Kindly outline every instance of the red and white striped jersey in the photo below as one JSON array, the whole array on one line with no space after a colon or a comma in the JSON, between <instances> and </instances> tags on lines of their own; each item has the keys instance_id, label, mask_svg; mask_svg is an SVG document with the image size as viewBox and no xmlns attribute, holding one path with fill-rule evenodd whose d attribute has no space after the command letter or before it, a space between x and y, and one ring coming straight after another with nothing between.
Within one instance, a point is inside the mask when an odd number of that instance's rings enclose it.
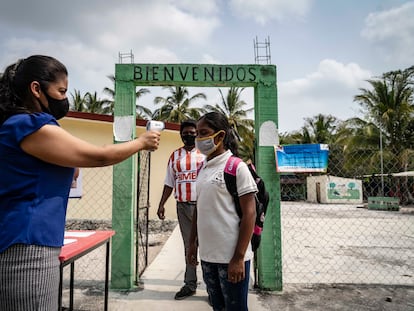
<instances>
[{"instance_id":1,"label":"red and white striped jersey","mask_svg":"<svg viewBox=\"0 0 414 311\"><path fill-rule=\"evenodd\" d=\"M196 184L197 172L205 160L205 156L199 152L196 148L188 152L183 146L173 152L170 157L168 163L166 176L164 184L174 189L174 193L175 197L178 202L187 202L196 201Z\"/></svg>"}]
</instances>

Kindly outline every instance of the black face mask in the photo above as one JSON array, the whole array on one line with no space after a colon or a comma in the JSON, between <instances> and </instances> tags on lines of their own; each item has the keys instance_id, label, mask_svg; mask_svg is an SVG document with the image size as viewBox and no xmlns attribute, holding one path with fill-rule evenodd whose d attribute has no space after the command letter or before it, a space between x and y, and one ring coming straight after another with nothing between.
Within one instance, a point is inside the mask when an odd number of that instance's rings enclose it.
<instances>
[{"instance_id":1,"label":"black face mask","mask_svg":"<svg viewBox=\"0 0 414 311\"><path fill-rule=\"evenodd\" d=\"M55 117L56 121L62 118L66 115L69 110L69 102L67 98L60 100L51 97L44 91L46 97L48 101L49 108L47 108L42 105L41 105L43 111L50 114Z\"/></svg>"},{"instance_id":2,"label":"black face mask","mask_svg":"<svg viewBox=\"0 0 414 311\"><path fill-rule=\"evenodd\" d=\"M181 137L184 144L186 146L190 147L195 145L195 140L196 136L192 135L182 135Z\"/></svg>"}]
</instances>

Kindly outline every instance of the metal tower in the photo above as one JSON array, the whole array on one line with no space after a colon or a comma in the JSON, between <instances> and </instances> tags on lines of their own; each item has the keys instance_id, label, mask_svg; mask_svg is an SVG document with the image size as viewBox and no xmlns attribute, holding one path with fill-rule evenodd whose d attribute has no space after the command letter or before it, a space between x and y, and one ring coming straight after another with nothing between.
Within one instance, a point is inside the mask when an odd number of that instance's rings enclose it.
<instances>
[{"instance_id":1,"label":"metal tower","mask_svg":"<svg viewBox=\"0 0 414 311\"><path fill-rule=\"evenodd\" d=\"M254 50L255 64L271 64L270 39L269 35L265 41L263 42L258 42L257 35L254 41Z\"/></svg>"},{"instance_id":2,"label":"metal tower","mask_svg":"<svg viewBox=\"0 0 414 311\"><path fill-rule=\"evenodd\" d=\"M134 62L134 53L133 55L132 50L129 50L131 51L127 53L123 53L119 52L119 62L120 64L124 63L123 60L128 59L130 59L130 63L133 64Z\"/></svg>"}]
</instances>

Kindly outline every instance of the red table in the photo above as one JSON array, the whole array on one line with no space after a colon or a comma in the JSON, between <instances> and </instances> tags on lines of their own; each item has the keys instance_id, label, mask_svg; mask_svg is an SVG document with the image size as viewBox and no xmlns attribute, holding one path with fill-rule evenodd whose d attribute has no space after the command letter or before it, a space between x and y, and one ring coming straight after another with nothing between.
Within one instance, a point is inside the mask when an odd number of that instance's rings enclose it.
<instances>
[{"instance_id":1,"label":"red table","mask_svg":"<svg viewBox=\"0 0 414 311\"><path fill-rule=\"evenodd\" d=\"M103 231L70 230L72 231L66 231L65 238L72 240L73 242L63 245L59 258L60 262L60 274L59 297L59 307L62 311L63 269L63 268L69 264L71 265L70 272L70 306L69 310L73 310L73 296L74 274L74 265L75 261L85 255L104 244L106 244L105 280L105 297L104 310L106 311L108 307L109 260L110 248L110 239L116 232L111 230Z\"/></svg>"}]
</instances>

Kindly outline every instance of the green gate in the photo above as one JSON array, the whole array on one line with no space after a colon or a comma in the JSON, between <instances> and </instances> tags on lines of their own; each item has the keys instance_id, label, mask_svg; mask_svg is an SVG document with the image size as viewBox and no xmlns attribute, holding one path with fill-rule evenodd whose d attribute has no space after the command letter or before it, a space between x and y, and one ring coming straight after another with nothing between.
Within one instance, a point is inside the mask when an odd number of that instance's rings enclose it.
<instances>
[{"instance_id":1,"label":"green gate","mask_svg":"<svg viewBox=\"0 0 414 311\"><path fill-rule=\"evenodd\" d=\"M271 290L282 290L281 233L280 206L280 181L275 168L274 146L278 140L278 109L277 102L276 69L275 65L217 65L195 64L115 64L115 100L114 115L115 143L135 139L135 87L140 86L176 86L199 87L254 87L254 102L256 143L255 154L257 170L268 186L270 195L270 201L261 243L257 258L258 276L258 284L260 288ZM113 237L112 250L111 285L113 289L129 289L134 287L136 271L134 261L134 219L136 203L137 175L137 161L135 156L113 167L113 228L118 233Z\"/></svg>"}]
</instances>

